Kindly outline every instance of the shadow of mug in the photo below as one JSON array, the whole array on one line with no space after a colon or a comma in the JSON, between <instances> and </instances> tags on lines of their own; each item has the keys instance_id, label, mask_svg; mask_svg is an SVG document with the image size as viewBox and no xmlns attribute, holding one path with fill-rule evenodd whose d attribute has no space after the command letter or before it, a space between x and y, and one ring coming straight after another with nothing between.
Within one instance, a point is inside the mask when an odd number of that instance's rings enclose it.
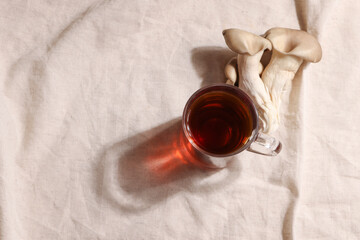
<instances>
[{"instance_id":1,"label":"shadow of mug","mask_svg":"<svg viewBox=\"0 0 360 240\"><path fill-rule=\"evenodd\" d=\"M192 150L187 144L191 145L187 140L184 142L184 137L181 125L181 119L177 118L158 127L120 142L116 143L104 151L101 157L101 162L102 174L98 179L100 195L105 198L113 205L119 208L123 211L134 212L148 209L170 196L179 192L190 192L193 194L201 194L214 191L218 188L224 187L228 182L237 177L239 164L230 163L235 167L215 170L210 168L206 163L202 162L193 155Z\"/></svg>"},{"instance_id":2,"label":"shadow of mug","mask_svg":"<svg viewBox=\"0 0 360 240\"><path fill-rule=\"evenodd\" d=\"M216 169L211 169L209 164L198 159L192 146L184 136L181 125L181 118L177 118L152 129L106 147L98 156L100 162L96 170L97 195L119 210L129 212L134 212L147 210L174 194L188 192L194 195L211 193L227 185L239 175L240 161L234 161L227 163L230 168ZM200 47L192 50L192 63L198 74L202 79L201 87L216 83L225 82L224 69L227 62L236 55L228 49L217 47Z\"/></svg>"}]
</instances>

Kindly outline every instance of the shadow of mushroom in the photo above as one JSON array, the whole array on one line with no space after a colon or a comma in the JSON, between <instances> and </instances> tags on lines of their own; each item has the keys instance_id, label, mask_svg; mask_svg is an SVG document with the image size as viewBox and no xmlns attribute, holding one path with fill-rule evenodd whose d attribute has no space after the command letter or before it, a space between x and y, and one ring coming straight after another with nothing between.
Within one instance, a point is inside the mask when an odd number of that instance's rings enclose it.
<instances>
[{"instance_id":1,"label":"shadow of mushroom","mask_svg":"<svg viewBox=\"0 0 360 240\"><path fill-rule=\"evenodd\" d=\"M202 79L201 87L202 87L217 83L225 83L224 68L231 58L235 57L237 53L235 53L230 50L226 48L218 47L214 47L208 46L210 47L200 47L192 49L192 63L199 77L203 78Z\"/></svg>"},{"instance_id":2,"label":"shadow of mushroom","mask_svg":"<svg viewBox=\"0 0 360 240\"><path fill-rule=\"evenodd\" d=\"M237 177L239 173L239 162L233 163L229 163L232 167L217 170L206 168L206 165L190 155L182 140L181 120L178 118L145 132L136 135L127 139L114 144L103 151L99 156L99 165L95 171L98 173L96 181L98 195L101 200L105 200L115 208L123 212L129 213L148 210L155 206L159 203L180 192L184 193L199 194L209 194L224 186Z\"/></svg>"},{"instance_id":3,"label":"shadow of mushroom","mask_svg":"<svg viewBox=\"0 0 360 240\"><path fill-rule=\"evenodd\" d=\"M308 25L307 17L308 9L308 5L309 5L308 1L298 0L294 0L295 4L298 21L301 30L307 31Z\"/></svg>"}]
</instances>

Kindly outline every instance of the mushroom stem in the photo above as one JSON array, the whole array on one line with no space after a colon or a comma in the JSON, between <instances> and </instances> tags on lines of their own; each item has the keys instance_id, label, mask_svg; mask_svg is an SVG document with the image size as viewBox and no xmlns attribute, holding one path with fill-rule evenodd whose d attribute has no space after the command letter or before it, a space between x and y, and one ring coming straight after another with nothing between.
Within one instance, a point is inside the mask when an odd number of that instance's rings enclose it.
<instances>
[{"instance_id":1,"label":"mushroom stem","mask_svg":"<svg viewBox=\"0 0 360 240\"><path fill-rule=\"evenodd\" d=\"M273 105L270 99L269 94L262 81L259 75L259 64L263 51L261 51L251 56L247 54L238 54L237 60L239 75L239 87L243 90L248 93L253 100L258 110L260 122L264 133L267 133L271 132L278 127L278 121L277 116L276 109Z\"/></svg>"},{"instance_id":2,"label":"mushroom stem","mask_svg":"<svg viewBox=\"0 0 360 240\"><path fill-rule=\"evenodd\" d=\"M303 61L301 58L294 56L289 55L285 55L275 49L273 49L272 57L268 65L263 72L261 77L262 77L265 86L269 92L272 101L277 110L278 114L280 111L281 96L285 85L294 78L295 75ZM279 119L279 116L276 118Z\"/></svg>"}]
</instances>

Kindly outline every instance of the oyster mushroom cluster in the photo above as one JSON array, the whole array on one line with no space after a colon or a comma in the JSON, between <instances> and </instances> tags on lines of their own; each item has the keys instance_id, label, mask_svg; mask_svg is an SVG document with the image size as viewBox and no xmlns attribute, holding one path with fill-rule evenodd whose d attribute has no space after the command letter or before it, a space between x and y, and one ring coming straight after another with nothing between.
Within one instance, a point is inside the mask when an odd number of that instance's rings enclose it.
<instances>
[{"instance_id":1,"label":"oyster mushroom cluster","mask_svg":"<svg viewBox=\"0 0 360 240\"><path fill-rule=\"evenodd\" d=\"M230 60L225 68L225 75L227 79L227 83L234 85L237 81L240 88L249 94L258 109L262 132L267 133L274 132L279 126L280 119L279 115L281 98L285 85L293 79L300 66L304 62L319 62L322 56L321 46L315 37L304 31L285 28L272 28L266 32L263 36L259 36L252 33L237 29L225 29L223 33L227 46L238 55ZM265 57L265 53L271 53L270 60L264 67L260 60Z\"/></svg>"}]
</instances>

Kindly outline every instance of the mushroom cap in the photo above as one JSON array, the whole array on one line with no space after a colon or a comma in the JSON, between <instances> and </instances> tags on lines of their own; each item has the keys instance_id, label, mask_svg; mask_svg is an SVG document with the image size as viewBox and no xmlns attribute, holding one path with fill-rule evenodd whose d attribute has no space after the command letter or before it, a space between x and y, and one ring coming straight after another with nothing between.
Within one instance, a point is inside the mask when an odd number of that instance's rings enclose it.
<instances>
[{"instance_id":1,"label":"mushroom cap","mask_svg":"<svg viewBox=\"0 0 360 240\"><path fill-rule=\"evenodd\" d=\"M253 55L257 53L266 49L270 49L272 48L271 43L270 41L262 37L249 32L238 29L230 28L232 29L227 29L222 32L225 39L225 41L228 47L233 51L239 54L246 54Z\"/></svg>"},{"instance_id":2,"label":"mushroom cap","mask_svg":"<svg viewBox=\"0 0 360 240\"><path fill-rule=\"evenodd\" d=\"M312 35L304 31L286 28L271 28L263 35L272 43L273 49L286 55L290 55L298 57L305 61L312 62L320 62L322 55L322 50L320 45L317 39Z\"/></svg>"}]
</instances>

